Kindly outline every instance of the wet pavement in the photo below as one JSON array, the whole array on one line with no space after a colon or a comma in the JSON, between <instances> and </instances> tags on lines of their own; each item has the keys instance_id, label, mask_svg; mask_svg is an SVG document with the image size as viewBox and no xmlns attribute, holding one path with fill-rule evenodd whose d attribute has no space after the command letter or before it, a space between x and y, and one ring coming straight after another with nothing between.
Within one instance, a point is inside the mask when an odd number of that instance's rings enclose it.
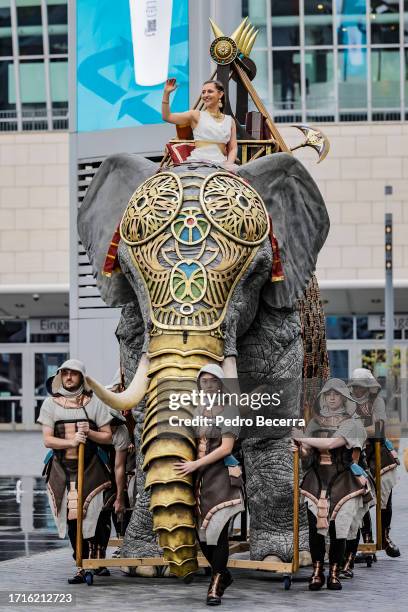
<instances>
[{"instance_id":1,"label":"wet pavement","mask_svg":"<svg viewBox=\"0 0 408 612\"><path fill-rule=\"evenodd\" d=\"M41 477L44 457L46 453L40 432L0 432L0 561L21 557L26 557L34 554L67 546L67 542L58 538L48 501L44 481Z\"/></svg>"},{"instance_id":2,"label":"wet pavement","mask_svg":"<svg viewBox=\"0 0 408 612\"><path fill-rule=\"evenodd\" d=\"M209 609L204 604L208 580L204 575L199 575L190 586L172 578L131 578L122 573L119 568L112 569L109 577L95 577L93 586L81 585L69 586L66 579L76 570L68 548L51 549L59 544L51 529L46 496L37 475L31 479L21 478L21 505L16 502L16 478L10 477L1 479L1 502L1 547L10 556L15 552L25 555L0 562L0 612L18 608L14 605L5 605L11 592L64 593L73 597L74 604L49 604L45 606L29 604L17 607L27 610L59 610L69 608L90 612L117 609L121 612L186 612ZM304 612L397 612L408 608L408 536L407 521L408 493L408 475L402 465L399 470L399 481L393 496L394 503L392 537L401 548L402 556L398 559L391 559L382 552L378 553L378 562L368 569L365 565L357 565L354 580L343 581L343 590L339 592L323 590L316 594L307 590L307 579L311 569L302 569L295 578L290 591L285 591L280 578L269 573L239 570L234 571L234 582L223 598L222 611L229 612L239 609L245 612L294 612L300 609ZM48 552L33 554L39 546L48 547ZM24 509L24 504L33 508L31 514ZM408 447L408 440L403 440L400 448Z\"/></svg>"},{"instance_id":3,"label":"wet pavement","mask_svg":"<svg viewBox=\"0 0 408 612\"><path fill-rule=\"evenodd\" d=\"M68 545L65 541L61 541L58 537L50 510L43 480L39 478L25 476L21 478L11 477L0 477L0 561L17 557L30 555Z\"/></svg>"}]
</instances>

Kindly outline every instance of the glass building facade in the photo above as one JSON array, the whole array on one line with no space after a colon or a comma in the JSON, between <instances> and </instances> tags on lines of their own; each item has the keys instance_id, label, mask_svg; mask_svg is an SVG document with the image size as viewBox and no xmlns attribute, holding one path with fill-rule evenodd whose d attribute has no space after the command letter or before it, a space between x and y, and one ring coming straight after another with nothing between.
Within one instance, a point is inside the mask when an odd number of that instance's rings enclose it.
<instances>
[{"instance_id":1,"label":"glass building facade","mask_svg":"<svg viewBox=\"0 0 408 612\"><path fill-rule=\"evenodd\" d=\"M0 0L0 131L68 129L68 45L67 0Z\"/></svg>"},{"instance_id":2,"label":"glass building facade","mask_svg":"<svg viewBox=\"0 0 408 612\"><path fill-rule=\"evenodd\" d=\"M408 0L243 0L242 6L243 16L248 16L259 32L251 57L256 61L258 72L254 83L265 104L277 122L310 121L340 122L345 121L399 121L408 118Z\"/></svg>"}]
</instances>

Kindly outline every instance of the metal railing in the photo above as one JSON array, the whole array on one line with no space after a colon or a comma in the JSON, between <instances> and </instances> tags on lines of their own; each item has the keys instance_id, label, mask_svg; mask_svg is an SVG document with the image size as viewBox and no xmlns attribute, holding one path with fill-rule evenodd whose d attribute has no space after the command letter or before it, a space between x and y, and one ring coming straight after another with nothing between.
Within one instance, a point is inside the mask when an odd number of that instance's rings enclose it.
<instances>
[{"instance_id":1,"label":"metal railing","mask_svg":"<svg viewBox=\"0 0 408 612\"><path fill-rule=\"evenodd\" d=\"M53 130L68 130L68 104L67 106L51 109L48 113L46 108L42 109L32 109L22 110L20 118L15 110L6 110L0 111L0 132L19 131L19 119L21 119L21 130L26 131L49 130L49 125L51 125Z\"/></svg>"}]
</instances>

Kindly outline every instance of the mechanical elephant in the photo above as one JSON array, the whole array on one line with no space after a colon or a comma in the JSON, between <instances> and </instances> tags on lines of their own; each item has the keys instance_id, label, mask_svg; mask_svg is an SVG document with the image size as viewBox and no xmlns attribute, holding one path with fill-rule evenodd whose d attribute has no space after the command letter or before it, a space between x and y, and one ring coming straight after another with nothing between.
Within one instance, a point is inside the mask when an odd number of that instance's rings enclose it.
<instances>
[{"instance_id":1,"label":"mechanical elephant","mask_svg":"<svg viewBox=\"0 0 408 612\"><path fill-rule=\"evenodd\" d=\"M120 396L109 395L96 381L89 381L99 397L120 410L140 404L133 412L136 420L137 476L137 501L122 549L123 556L155 556L163 551L172 573L184 577L196 569L193 498L190 476L179 480L172 467L176 457L193 458L194 442L186 429L173 444L157 435L159 426L168 416L168 406L159 386L161 380L171 380L174 392L183 378L194 379L202 364L213 362L223 365L230 377L237 375L260 385L283 379L302 380L303 350L299 313L296 306L313 275L317 257L327 235L330 223L319 189L301 163L288 153L277 153L243 165L235 174L223 171L223 167L208 163L182 164L165 170L140 156L118 155L105 159L91 184L78 215L78 230L93 267L102 297L109 306L123 308L117 331L127 390ZM288 562L292 555L292 456L288 449L289 428L272 437L249 437L242 441L250 519L250 553L253 560L275 555ZM116 270L108 277L102 274L110 241L120 221L120 239L116 245ZM273 258L271 222L279 244L284 280L271 282ZM297 413L300 398L296 393L273 413L282 417ZM308 549L305 516L301 514L300 549Z\"/></svg>"}]
</instances>

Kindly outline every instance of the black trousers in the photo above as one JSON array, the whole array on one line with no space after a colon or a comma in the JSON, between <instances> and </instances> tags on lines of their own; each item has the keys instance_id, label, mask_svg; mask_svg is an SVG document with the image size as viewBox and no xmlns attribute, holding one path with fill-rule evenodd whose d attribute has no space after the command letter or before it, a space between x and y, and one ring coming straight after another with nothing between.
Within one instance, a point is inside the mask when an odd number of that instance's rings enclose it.
<instances>
[{"instance_id":1,"label":"black trousers","mask_svg":"<svg viewBox=\"0 0 408 612\"><path fill-rule=\"evenodd\" d=\"M83 540L82 554L83 558L104 558L110 535L111 529L111 509L107 510L102 510L99 516L95 530L95 534L92 538L84 539ZM77 520L68 520L67 523L69 540L73 549L73 558L76 559L76 546L77 524Z\"/></svg>"},{"instance_id":2,"label":"black trousers","mask_svg":"<svg viewBox=\"0 0 408 612\"><path fill-rule=\"evenodd\" d=\"M326 550L325 547L325 537L317 532L317 520L313 513L308 509L307 513L309 526L309 547L313 562L319 561L323 564ZM329 529L330 546L329 551L329 562L331 565L335 563L340 565L342 562L344 557L346 546L346 538L336 538L335 522L330 520Z\"/></svg>"},{"instance_id":3,"label":"black trousers","mask_svg":"<svg viewBox=\"0 0 408 612\"><path fill-rule=\"evenodd\" d=\"M224 526L220 534L216 545L209 545L205 542L200 542L201 549L212 569L213 574L218 573L224 573L227 568L229 553L229 547L228 534L229 520Z\"/></svg>"},{"instance_id":4,"label":"black trousers","mask_svg":"<svg viewBox=\"0 0 408 612\"><path fill-rule=\"evenodd\" d=\"M362 533L364 541L373 541L372 523L369 510L363 517L363 522L361 530L359 528L356 539L347 541L346 552L346 557L350 553L356 554L361 535ZM386 508L381 510L382 531L390 529L392 516L392 490L388 499Z\"/></svg>"}]
</instances>

